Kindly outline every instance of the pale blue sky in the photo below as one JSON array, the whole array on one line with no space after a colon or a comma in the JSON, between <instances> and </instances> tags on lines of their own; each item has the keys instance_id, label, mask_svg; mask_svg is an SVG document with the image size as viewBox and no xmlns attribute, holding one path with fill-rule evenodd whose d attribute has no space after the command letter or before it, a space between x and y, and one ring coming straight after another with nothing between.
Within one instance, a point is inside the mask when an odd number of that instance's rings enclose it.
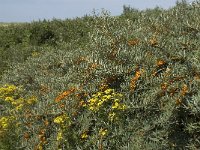
<instances>
[{"instance_id":1,"label":"pale blue sky","mask_svg":"<svg viewBox=\"0 0 200 150\"><path fill-rule=\"evenodd\" d=\"M102 8L103 8L107 10L112 14L110 15L119 15L121 14L123 9L123 5L129 5L132 7L139 9L153 8L157 6L164 8L169 8L175 5L176 1L177 0L0 0L0 22L30 22L34 20L36 21L39 19L43 20L44 18L46 19L50 19L55 18L62 19L80 17L84 16L86 14L91 14L94 9L100 12ZM189 2L193 1L194 0L189 0Z\"/></svg>"}]
</instances>

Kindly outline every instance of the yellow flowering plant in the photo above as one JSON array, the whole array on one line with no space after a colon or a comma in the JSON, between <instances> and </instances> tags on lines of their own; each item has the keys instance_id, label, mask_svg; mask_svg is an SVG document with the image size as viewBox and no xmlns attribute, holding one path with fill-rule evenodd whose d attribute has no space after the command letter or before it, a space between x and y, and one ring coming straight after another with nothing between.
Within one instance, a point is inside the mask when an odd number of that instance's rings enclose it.
<instances>
[{"instance_id":1,"label":"yellow flowering plant","mask_svg":"<svg viewBox=\"0 0 200 150\"><path fill-rule=\"evenodd\" d=\"M79 137L82 142L86 142L92 139L95 139L101 143L103 138L104 139L108 139L111 135L112 137L112 129L116 124L116 128L117 130L117 125L119 122L121 118L122 120L125 113L128 108L128 107L124 102L125 98L122 93L117 92L113 89L110 88L103 91L101 91L91 94L91 97L87 100L80 100L79 106L83 107L82 108L82 111L88 115L88 125L81 127L81 129L79 132ZM62 118L57 118L53 121L60 122L62 122ZM81 119L81 115L80 113L80 117ZM80 124L81 126L81 122L79 122Z\"/></svg>"},{"instance_id":2,"label":"yellow flowering plant","mask_svg":"<svg viewBox=\"0 0 200 150\"><path fill-rule=\"evenodd\" d=\"M7 106L7 105L11 106L11 111L18 111L22 110L23 107L28 105L32 105L36 103L37 102L37 98L34 96L28 97L30 98L25 98L20 96L22 93L22 89L19 87L17 87L13 85L5 84L7 85L5 85L1 87L0 88L0 100L1 98L0 104L2 104Z\"/></svg>"},{"instance_id":3,"label":"yellow flowering plant","mask_svg":"<svg viewBox=\"0 0 200 150\"><path fill-rule=\"evenodd\" d=\"M118 94L115 93L113 89L108 89L103 92L97 92L97 93L92 95L92 97L88 100L87 105L88 109L92 111L96 111L95 112L99 110L102 106L103 107L106 102L110 102L113 103L115 99L113 98L118 97L122 97L122 95Z\"/></svg>"},{"instance_id":4,"label":"yellow flowering plant","mask_svg":"<svg viewBox=\"0 0 200 150\"><path fill-rule=\"evenodd\" d=\"M0 131L5 130L7 130L10 124L10 121L11 123L13 119L14 121L14 117L13 116L9 117L11 116L8 117L4 116L0 118Z\"/></svg>"},{"instance_id":5,"label":"yellow flowering plant","mask_svg":"<svg viewBox=\"0 0 200 150\"><path fill-rule=\"evenodd\" d=\"M27 97L21 96L23 95L23 91L21 87L18 87L14 85L5 84L7 85L0 86L0 105L3 110L1 114L0 115L0 141L4 141L5 136L7 140L11 141L13 140L12 138L16 136L18 134L20 134L22 127L23 129L24 118L22 118L23 111L30 110L33 105L37 103L37 97L33 96ZM0 143L3 144L5 143Z\"/></svg>"},{"instance_id":6,"label":"yellow flowering plant","mask_svg":"<svg viewBox=\"0 0 200 150\"><path fill-rule=\"evenodd\" d=\"M103 136L107 136L106 135L108 131L109 130L101 128L99 131L99 135L103 137Z\"/></svg>"},{"instance_id":7,"label":"yellow flowering plant","mask_svg":"<svg viewBox=\"0 0 200 150\"><path fill-rule=\"evenodd\" d=\"M98 113L103 114L103 112L106 112L107 118L112 121L113 121L115 117L116 119L118 114L119 116L119 114L127 109L127 107L123 102L123 95L120 93L115 92L115 90L113 89L106 89L106 90L102 92L98 92L92 95L92 96L87 102L84 106L84 107L88 108L86 109L95 113ZM114 114L116 115L113 115Z\"/></svg>"},{"instance_id":8,"label":"yellow flowering plant","mask_svg":"<svg viewBox=\"0 0 200 150\"><path fill-rule=\"evenodd\" d=\"M54 123L62 125L62 126L67 125L66 122L69 121L69 117L65 114L58 116L55 118L54 119Z\"/></svg>"}]
</instances>

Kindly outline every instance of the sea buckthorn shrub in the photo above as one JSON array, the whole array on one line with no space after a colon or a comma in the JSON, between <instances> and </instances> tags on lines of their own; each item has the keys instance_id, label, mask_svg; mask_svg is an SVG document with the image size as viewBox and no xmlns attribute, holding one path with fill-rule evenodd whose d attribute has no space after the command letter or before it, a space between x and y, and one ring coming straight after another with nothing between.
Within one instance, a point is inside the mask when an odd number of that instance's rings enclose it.
<instances>
[{"instance_id":1,"label":"sea buckthorn shrub","mask_svg":"<svg viewBox=\"0 0 200 150\"><path fill-rule=\"evenodd\" d=\"M1 39L0 42L0 47L4 48L8 48L16 45L24 44L28 42L29 42L29 31L28 31L29 29L28 24L24 23L21 23L17 24L9 24L6 26L1 26L0 24L0 30L1 28L0 33L1 37L0 38Z\"/></svg>"},{"instance_id":2,"label":"sea buckthorn shrub","mask_svg":"<svg viewBox=\"0 0 200 150\"><path fill-rule=\"evenodd\" d=\"M22 120L25 125L17 130L21 138L17 142L21 148L30 149L142 149L199 149L199 119L200 61L199 40L200 36L199 19L199 3L191 5L181 1L177 6L167 10L157 8L144 11L136 11L130 8L124 7L125 11L121 16L112 17L105 11L86 20L86 25L91 27L88 37L89 41L84 45L75 43L59 43L56 47L45 52L40 55L35 54L24 62L13 65L3 74L1 82L2 85L9 84L23 87L24 91L23 96L28 96L32 94L37 97L37 102L27 111L22 111L18 114L25 116ZM2 126L6 126L8 118L2 117Z\"/></svg>"},{"instance_id":3,"label":"sea buckthorn shrub","mask_svg":"<svg viewBox=\"0 0 200 150\"><path fill-rule=\"evenodd\" d=\"M87 22L92 22L91 18L90 16L86 16L81 18L61 20L56 19L50 20L52 21L46 20L29 23L12 23L5 26L0 24L0 78L3 73L3 71L8 69L11 64L13 64L25 62L28 57L32 56L32 53L41 52L41 49L46 50L52 47L66 48L69 44L75 47L85 47L85 45L88 41L88 32L92 29L87 26Z\"/></svg>"}]
</instances>

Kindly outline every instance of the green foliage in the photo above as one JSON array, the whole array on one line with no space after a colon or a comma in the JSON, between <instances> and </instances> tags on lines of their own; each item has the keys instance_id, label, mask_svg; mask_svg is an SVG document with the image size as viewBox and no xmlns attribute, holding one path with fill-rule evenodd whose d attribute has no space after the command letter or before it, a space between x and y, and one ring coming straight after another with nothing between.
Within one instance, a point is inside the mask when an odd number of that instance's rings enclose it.
<instances>
[{"instance_id":1,"label":"green foliage","mask_svg":"<svg viewBox=\"0 0 200 150\"><path fill-rule=\"evenodd\" d=\"M1 81L0 105L7 108L0 115L1 128L7 127L9 131L16 132L18 136L15 144L17 148L32 149L126 149L150 149L199 149L200 107L200 53L199 2L190 5L185 2L177 3L176 7L166 10L158 8L141 11L125 6L123 14L112 18L105 10L100 14L95 14L91 17L87 16L71 20L62 21L58 20L35 22L23 25L10 27L0 27L3 29L0 35L4 35L5 30L16 33L4 40L0 49L2 59L6 56L8 61L2 60L9 68L1 66L4 71ZM13 137L8 135L8 140L2 142L2 149L10 149L11 142ZM9 127L9 117L13 116L18 127ZM16 28L21 28L25 30L24 36ZM33 103L29 103L34 96L38 100ZM15 108L20 105L22 109ZM17 32L21 34L21 39Z\"/></svg>"},{"instance_id":2,"label":"green foliage","mask_svg":"<svg viewBox=\"0 0 200 150\"><path fill-rule=\"evenodd\" d=\"M51 21L45 21L47 20L42 21L23 24L12 24L5 26L0 26L0 78L4 71L8 69L10 65L23 62L35 52L40 52L45 49L49 49L49 47L56 47L63 48L69 47L65 45L72 45L73 48L82 47L88 42L88 33L91 29L86 23L92 22L91 17L86 17L74 19L75 20L67 20L63 21L55 19Z\"/></svg>"}]
</instances>

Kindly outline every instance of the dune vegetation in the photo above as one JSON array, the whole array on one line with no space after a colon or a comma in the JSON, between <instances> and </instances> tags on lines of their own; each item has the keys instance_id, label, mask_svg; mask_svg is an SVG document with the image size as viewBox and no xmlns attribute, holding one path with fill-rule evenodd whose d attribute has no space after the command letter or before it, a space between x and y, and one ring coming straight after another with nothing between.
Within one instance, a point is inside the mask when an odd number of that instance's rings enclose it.
<instances>
[{"instance_id":1,"label":"dune vegetation","mask_svg":"<svg viewBox=\"0 0 200 150\"><path fill-rule=\"evenodd\" d=\"M120 16L111 16L107 11L103 11L99 14L86 15L81 18L61 20L57 19L5 25L0 25L0 150L130 150L195 150L200 149L200 2L196 1L192 5L183 1L177 3L175 7L165 10L159 7L141 11L124 5L123 12Z\"/></svg>"}]
</instances>

